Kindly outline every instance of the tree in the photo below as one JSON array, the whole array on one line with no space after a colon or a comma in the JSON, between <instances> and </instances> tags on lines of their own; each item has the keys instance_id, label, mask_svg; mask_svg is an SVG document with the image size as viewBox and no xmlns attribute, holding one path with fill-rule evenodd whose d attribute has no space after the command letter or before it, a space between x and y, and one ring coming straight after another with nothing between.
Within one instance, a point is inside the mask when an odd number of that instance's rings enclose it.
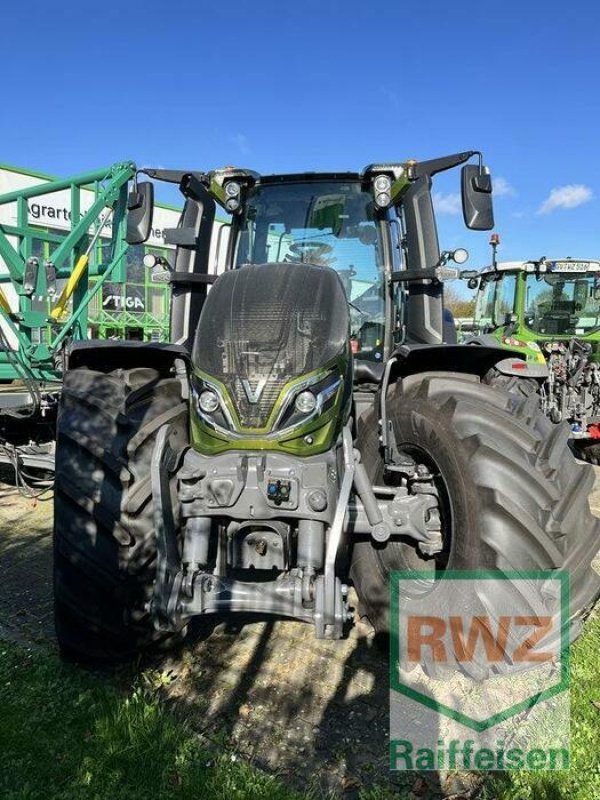
<instances>
[{"instance_id":1,"label":"tree","mask_svg":"<svg viewBox=\"0 0 600 800\"><path fill-rule=\"evenodd\" d=\"M474 316L475 308L475 296L462 296L455 287L445 284L444 289L444 306L449 309L455 318L470 318Z\"/></svg>"}]
</instances>

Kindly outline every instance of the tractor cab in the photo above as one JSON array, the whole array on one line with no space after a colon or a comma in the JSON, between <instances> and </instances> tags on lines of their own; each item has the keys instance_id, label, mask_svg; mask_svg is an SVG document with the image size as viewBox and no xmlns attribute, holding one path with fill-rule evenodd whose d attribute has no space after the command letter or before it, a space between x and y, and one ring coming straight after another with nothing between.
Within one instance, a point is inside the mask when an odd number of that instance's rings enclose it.
<instances>
[{"instance_id":1,"label":"tractor cab","mask_svg":"<svg viewBox=\"0 0 600 800\"><path fill-rule=\"evenodd\" d=\"M441 345L446 339L443 309L443 270L454 253L440 253L431 196L432 176L462 164L463 213L466 226L473 230L489 230L493 223L490 175L478 152L470 151L429 161L371 164L359 172L308 173L264 175L246 169L228 167L203 173L187 173L156 169L143 170L153 179L178 182L186 201L179 228L165 232L166 241L177 247L176 263L171 266L172 304L171 328L174 341L191 349L209 287L217 273L263 265L282 264L291 270L309 265L334 271L344 290L350 321L350 349L356 362L366 367L357 372L377 381L389 356L403 343ZM479 164L464 164L474 156L479 156ZM216 223L226 213L227 223Z\"/></svg>"},{"instance_id":2,"label":"tractor cab","mask_svg":"<svg viewBox=\"0 0 600 800\"><path fill-rule=\"evenodd\" d=\"M491 336L500 346L523 351L529 361L544 363L548 354L554 351L559 343L568 342L574 337L590 344L595 353L600 335L600 261L577 259L544 259L538 261L514 262L500 262L482 271L476 282L477 288L475 315L475 330L478 335Z\"/></svg>"},{"instance_id":3,"label":"tractor cab","mask_svg":"<svg viewBox=\"0 0 600 800\"><path fill-rule=\"evenodd\" d=\"M245 265L281 263L297 266L306 265L330 268L336 272L343 286L350 313L350 334L352 351L358 359L379 362L383 360L386 334L385 321L385 266L398 257L398 248L391 250L384 240L389 212L377 210L370 184L363 182L358 174L349 173L345 175L291 176L289 182L266 177L248 187L244 204L236 224L237 235L232 241L228 265L239 269Z\"/></svg>"}]
</instances>

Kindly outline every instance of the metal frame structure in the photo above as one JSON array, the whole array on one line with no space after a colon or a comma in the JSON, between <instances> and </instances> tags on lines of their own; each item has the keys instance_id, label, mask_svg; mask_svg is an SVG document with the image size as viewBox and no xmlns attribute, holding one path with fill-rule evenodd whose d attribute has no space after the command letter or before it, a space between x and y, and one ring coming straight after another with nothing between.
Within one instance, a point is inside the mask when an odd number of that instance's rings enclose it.
<instances>
[{"instance_id":1,"label":"metal frame structure","mask_svg":"<svg viewBox=\"0 0 600 800\"><path fill-rule=\"evenodd\" d=\"M102 169L65 179L50 179L39 175L40 183L0 195L0 352L0 461L13 465L18 485L30 491L41 484L33 475L27 479L24 468L52 470L54 466L55 419L63 376L72 344L95 336L125 338L133 327L141 339L164 341L169 338L170 286L153 283L146 271L136 275L135 290L143 293L144 301L152 297L150 287L161 296L152 305L142 302L142 314L128 309L126 301L107 311L103 299L103 287L112 287L116 295L126 300L128 291L128 260L136 247L127 243L127 222L130 181L136 189L137 167L132 161L124 161ZM52 204L58 193L68 196L60 223L68 229L48 228L32 219L31 207L36 203ZM163 248L150 246L149 250L164 253Z\"/></svg>"},{"instance_id":2,"label":"metal frame structure","mask_svg":"<svg viewBox=\"0 0 600 800\"><path fill-rule=\"evenodd\" d=\"M150 271L142 266L143 275L137 276L131 274L130 260L135 260L138 249L144 251L138 254L140 260L148 253L167 258L167 249L151 245L134 245L129 247L126 258L128 263L126 282L119 285L118 305L112 308L107 302L106 291L94 297L89 305L88 318L91 338L106 339L137 339L150 342L154 341L167 342L170 336L170 315L171 293L170 287L167 283L155 282ZM140 308L128 305L132 297L142 299Z\"/></svg>"},{"instance_id":3,"label":"metal frame structure","mask_svg":"<svg viewBox=\"0 0 600 800\"><path fill-rule=\"evenodd\" d=\"M0 206L16 203L16 225L0 224L0 255L8 271L0 275L0 287L10 283L18 295L18 309L13 312L4 294L0 304L0 321L16 341L16 348L9 348L6 341L0 353L0 380L60 381L61 369L57 357L69 340L84 340L87 336L89 303L109 278L117 282L125 281L127 188L129 181L135 177L136 169L134 162L121 162L110 167L63 180L56 180L0 195ZM71 191L71 227L65 238L31 225L28 219L28 200L65 190ZM100 264L93 256L93 248L86 254L90 236L98 238L112 216L111 259ZM45 308L40 308L40 300L57 297L59 281L66 281L67 300L63 314L48 314ZM57 246L51 258L43 263L33 254L33 239ZM88 212L82 213L81 191L93 187L94 199ZM17 238L16 247L8 238Z\"/></svg>"}]
</instances>

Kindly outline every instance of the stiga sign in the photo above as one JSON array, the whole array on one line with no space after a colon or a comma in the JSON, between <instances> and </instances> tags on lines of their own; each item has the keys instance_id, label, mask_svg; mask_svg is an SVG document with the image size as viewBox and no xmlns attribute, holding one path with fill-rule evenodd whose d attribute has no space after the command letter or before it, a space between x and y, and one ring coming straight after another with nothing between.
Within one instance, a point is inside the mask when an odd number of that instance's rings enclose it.
<instances>
[{"instance_id":1,"label":"stiga sign","mask_svg":"<svg viewBox=\"0 0 600 800\"><path fill-rule=\"evenodd\" d=\"M108 284L103 289L103 295L102 302L103 310L120 312L125 311L129 311L135 313L141 313L145 312L144 291L143 287L128 285L124 287L116 284Z\"/></svg>"},{"instance_id":2,"label":"stiga sign","mask_svg":"<svg viewBox=\"0 0 600 800\"><path fill-rule=\"evenodd\" d=\"M497 571L447 572L433 581L431 573L397 572L391 574L390 759L391 769L561 769L569 766L569 699L568 695L569 583L566 571L546 571L502 573Z\"/></svg>"}]
</instances>

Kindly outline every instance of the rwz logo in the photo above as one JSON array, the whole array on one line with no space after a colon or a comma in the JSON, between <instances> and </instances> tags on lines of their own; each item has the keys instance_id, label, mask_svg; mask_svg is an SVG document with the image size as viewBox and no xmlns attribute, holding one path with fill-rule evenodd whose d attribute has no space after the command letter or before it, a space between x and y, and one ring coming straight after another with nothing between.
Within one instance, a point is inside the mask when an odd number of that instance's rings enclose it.
<instances>
[{"instance_id":1,"label":"rwz logo","mask_svg":"<svg viewBox=\"0 0 600 800\"><path fill-rule=\"evenodd\" d=\"M431 660L440 663L456 662L461 663L474 661L478 645L482 645L486 660L490 663L498 663L509 660L513 663L539 663L552 660L555 656L554 652L535 649L541 641L554 630L556 620L552 616L522 615L511 616L501 615L496 621L487 615L476 615L469 619L462 616L451 615L446 618L427 615L409 615L407 619L407 638L406 657L409 662L422 663Z\"/></svg>"},{"instance_id":2,"label":"rwz logo","mask_svg":"<svg viewBox=\"0 0 600 800\"><path fill-rule=\"evenodd\" d=\"M568 688L569 612L569 575L562 570L515 572L508 573L482 570L461 572L449 570L439 577L423 572L395 572L390 575L391 592L390 687L392 691L440 715L472 730L481 732L563 693Z\"/></svg>"}]
</instances>

